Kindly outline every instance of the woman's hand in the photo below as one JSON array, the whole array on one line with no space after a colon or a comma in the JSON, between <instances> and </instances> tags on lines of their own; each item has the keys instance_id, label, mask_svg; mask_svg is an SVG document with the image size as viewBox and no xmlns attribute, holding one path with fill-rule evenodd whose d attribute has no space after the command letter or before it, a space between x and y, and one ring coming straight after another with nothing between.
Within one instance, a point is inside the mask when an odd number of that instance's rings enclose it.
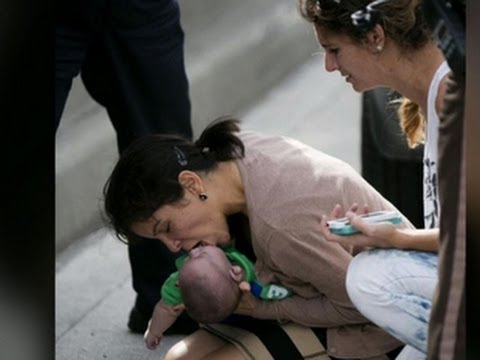
<instances>
[{"instance_id":1,"label":"woman's hand","mask_svg":"<svg viewBox=\"0 0 480 360\"><path fill-rule=\"evenodd\" d=\"M252 316L255 305L256 298L250 293L251 287L249 282L243 280L245 276L242 268L237 265L233 265L230 270L230 277L237 283L239 288L241 292L241 297L237 308L234 313L243 315Z\"/></svg>"},{"instance_id":2,"label":"woman's hand","mask_svg":"<svg viewBox=\"0 0 480 360\"><path fill-rule=\"evenodd\" d=\"M394 224L388 222L371 224L373 223L366 223L358 214L358 204L353 204L345 215L349 220L352 226L359 230L361 232L351 235L337 235L332 233L328 226L327 221L341 217L342 213L342 209L340 205L337 204L334 208L329 216L323 215L320 225L321 230L323 234L328 241L336 242L344 246L368 247L387 248L396 247L396 240L399 234L397 229ZM363 207L362 213L368 213L368 205Z\"/></svg>"},{"instance_id":3,"label":"woman's hand","mask_svg":"<svg viewBox=\"0 0 480 360\"><path fill-rule=\"evenodd\" d=\"M250 291L251 287L249 283L245 281L239 282L239 287L241 291L241 296L240 301L234 313L242 315L252 316L253 312L255 308L255 304L257 300Z\"/></svg>"}]
</instances>

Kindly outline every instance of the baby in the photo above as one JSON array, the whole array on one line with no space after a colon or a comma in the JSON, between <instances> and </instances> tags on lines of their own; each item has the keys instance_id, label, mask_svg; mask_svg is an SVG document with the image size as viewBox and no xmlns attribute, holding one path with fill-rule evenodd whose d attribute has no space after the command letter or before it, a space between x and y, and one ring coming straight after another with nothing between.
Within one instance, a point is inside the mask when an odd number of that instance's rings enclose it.
<instances>
[{"instance_id":1,"label":"baby","mask_svg":"<svg viewBox=\"0 0 480 360\"><path fill-rule=\"evenodd\" d=\"M262 284L256 277L253 263L245 256L232 248L223 249L213 246L205 246L192 249L189 254L177 259L176 264L178 271L174 273L167 279L162 288L162 298L156 305L144 337L146 345L151 350L155 349L159 344L164 332L171 326L182 312L186 310L192 319L204 324L220 322L232 314L239 304L241 293L239 283L246 280L250 285L250 290L253 295L264 300L278 300L286 298L291 294L290 290L280 286L271 284Z\"/></svg>"}]
</instances>

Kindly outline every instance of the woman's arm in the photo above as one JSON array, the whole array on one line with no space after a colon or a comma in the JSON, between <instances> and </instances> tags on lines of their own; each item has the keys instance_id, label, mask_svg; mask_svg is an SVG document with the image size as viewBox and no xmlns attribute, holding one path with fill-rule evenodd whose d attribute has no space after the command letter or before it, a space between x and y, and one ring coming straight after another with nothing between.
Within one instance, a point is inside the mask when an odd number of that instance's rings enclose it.
<instances>
[{"instance_id":1,"label":"woman's arm","mask_svg":"<svg viewBox=\"0 0 480 360\"><path fill-rule=\"evenodd\" d=\"M439 229L409 229L399 228L390 223L379 223L375 224L367 223L361 219L361 217L352 211L348 211L346 215L353 227L357 228L362 233L351 235L343 236L332 234L326 222L334 217L323 216L320 225L321 231L327 240L338 243L344 246L355 245L353 246L367 247L390 248L409 249L425 251L438 252Z\"/></svg>"},{"instance_id":2,"label":"woman's arm","mask_svg":"<svg viewBox=\"0 0 480 360\"><path fill-rule=\"evenodd\" d=\"M337 244L326 241L318 230L306 229L302 224L298 224L299 230L274 230L269 238L265 239L266 251L261 252L269 257L262 260L263 264L260 268L267 266L264 274L258 273L260 281L265 274L263 281L272 276L268 272L273 271L274 281L292 290L296 295L279 301L263 301L255 298L251 299L250 312L241 312L262 319L274 319L280 321L290 320L305 325L319 327L332 327L350 324L359 324L369 322L358 311L351 302L346 291L345 280L348 266L352 258L351 254ZM243 309L237 309L240 311L248 309L242 300ZM313 216L308 222L315 222Z\"/></svg>"},{"instance_id":3,"label":"woman's arm","mask_svg":"<svg viewBox=\"0 0 480 360\"><path fill-rule=\"evenodd\" d=\"M439 228L433 229L397 229L397 234L394 239L394 247L401 249L410 249L435 252L438 252L439 240Z\"/></svg>"},{"instance_id":4,"label":"woman's arm","mask_svg":"<svg viewBox=\"0 0 480 360\"><path fill-rule=\"evenodd\" d=\"M349 324L361 324L370 322L364 317L352 306L347 306L333 303L323 295L311 299L307 299L296 295L283 300L267 301L259 299L245 293L244 296L249 297L248 304L242 300L243 305L238 308L236 313L247 315L260 319L265 319L276 320L280 322L291 321L305 326L314 327L332 327Z\"/></svg>"}]
</instances>

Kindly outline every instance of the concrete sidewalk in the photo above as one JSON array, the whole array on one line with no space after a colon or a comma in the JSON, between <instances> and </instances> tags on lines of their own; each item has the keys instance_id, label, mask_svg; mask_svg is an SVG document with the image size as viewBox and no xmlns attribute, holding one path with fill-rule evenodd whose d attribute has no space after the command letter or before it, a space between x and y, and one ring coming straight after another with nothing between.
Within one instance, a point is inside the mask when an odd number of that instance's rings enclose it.
<instances>
[{"instance_id":1,"label":"concrete sidewalk","mask_svg":"<svg viewBox=\"0 0 480 360\"><path fill-rule=\"evenodd\" d=\"M135 295L131 286L131 278L126 246L113 237L107 229L102 229L76 242L58 255L56 266L56 360L151 359L163 359L165 352L182 336L167 336L156 351L150 351L145 347L141 336L129 333L126 323ZM319 53L297 69L256 104L238 114L244 121L244 128L285 135L295 138L348 162L358 170L360 166L360 98L338 74L327 74L323 68L323 58Z\"/></svg>"}]
</instances>

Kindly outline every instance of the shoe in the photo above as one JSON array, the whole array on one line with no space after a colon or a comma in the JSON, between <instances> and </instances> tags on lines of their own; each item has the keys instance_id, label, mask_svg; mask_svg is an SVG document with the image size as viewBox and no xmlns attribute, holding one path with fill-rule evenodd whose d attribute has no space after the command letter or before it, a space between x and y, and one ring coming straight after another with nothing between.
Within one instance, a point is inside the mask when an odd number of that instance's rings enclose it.
<instances>
[{"instance_id":1,"label":"shoe","mask_svg":"<svg viewBox=\"0 0 480 360\"><path fill-rule=\"evenodd\" d=\"M181 334L188 335L194 332L199 329L198 323L193 320L185 313L182 313L171 327L165 331L165 335ZM151 316L145 314L138 310L138 309L135 305L130 312L129 319L127 325L131 332L143 335L147 329L149 320Z\"/></svg>"},{"instance_id":2,"label":"shoe","mask_svg":"<svg viewBox=\"0 0 480 360\"><path fill-rule=\"evenodd\" d=\"M150 316L144 314L138 310L136 306L134 306L130 312L129 319L127 325L131 332L138 334L144 334L148 326L148 321L150 320Z\"/></svg>"}]
</instances>

